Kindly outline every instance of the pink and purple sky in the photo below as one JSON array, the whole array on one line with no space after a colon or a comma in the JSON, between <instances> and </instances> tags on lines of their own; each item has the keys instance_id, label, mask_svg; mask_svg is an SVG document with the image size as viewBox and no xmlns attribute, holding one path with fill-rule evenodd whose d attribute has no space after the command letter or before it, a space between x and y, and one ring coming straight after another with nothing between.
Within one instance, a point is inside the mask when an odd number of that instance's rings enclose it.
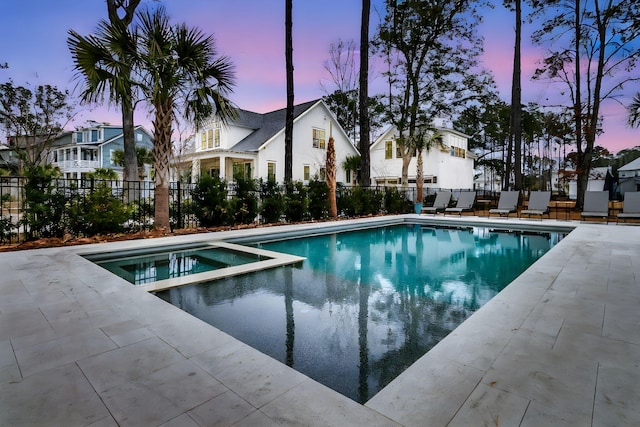
<instances>
[{"instance_id":1,"label":"pink and purple sky","mask_svg":"<svg viewBox=\"0 0 640 427\"><path fill-rule=\"evenodd\" d=\"M185 22L213 35L220 53L230 57L236 68L236 87L230 99L242 109L263 112L286 107L286 92L284 51L284 0L162 0L174 22ZM99 19L107 18L105 0L22 0L3 2L0 18L0 63L8 62L10 69L0 70L0 83L12 78L17 85L50 84L73 91L75 87L73 64L66 43L68 28L87 35L93 32ZM293 34L295 78L295 102L300 103L324 96L320 81L330 78L322 63L328 59L329 46L332 41L354 39L358 44L361 0L328 0L320 1L294 0ZM509 102L513 55L513 19L511 14L499 5L485 13L485 21L479 30L485 38L483 66L492 72L503 100ZM640 129L629 129L626 123L626 109L614 100L603 105L604 131L596 143L614 152L640 145ZM530 77L543 53L543 48L532 46L529 40L530 29L526 27L523 39L523 103L534 102L541 104L558 103L558 93L564 88L546 81L531 81ZM73 124L82 124L88 120L121 123L117 108L81 106ZM626 105L640 87L629 87L619 100ZM373 69L371 75L371 95L383 79ZM140 111L135 119L150 128L148 113ZM372 36L378 23L378 11L371 10ZM381 8L382 0L372 0L373 8ZM141 7L150 3L158 4L150 0L143 0Z\"/></svg>"}]
</instances>

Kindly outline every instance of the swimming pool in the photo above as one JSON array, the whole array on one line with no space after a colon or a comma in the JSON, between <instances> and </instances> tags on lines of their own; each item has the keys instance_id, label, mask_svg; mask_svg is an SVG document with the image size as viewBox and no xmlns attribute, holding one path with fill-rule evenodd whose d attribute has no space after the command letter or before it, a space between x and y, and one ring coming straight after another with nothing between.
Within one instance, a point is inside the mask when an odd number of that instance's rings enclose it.
<instances>
[{"instance_id":1,"label":"swimming pool","mask_svg":"<svg viewBox=\"0 0 640 427\"><path fill-rule=\"evenodd\" d=\"M358 402L365 402L420 357L508 284L559 240L563 234L558 232L536 233L518 232L478 227L444 228L416 224L402 225L284 240L255 242L255 247L307 258L300 264L157 292L163 299Z\"/></svg>"}]
</instances>

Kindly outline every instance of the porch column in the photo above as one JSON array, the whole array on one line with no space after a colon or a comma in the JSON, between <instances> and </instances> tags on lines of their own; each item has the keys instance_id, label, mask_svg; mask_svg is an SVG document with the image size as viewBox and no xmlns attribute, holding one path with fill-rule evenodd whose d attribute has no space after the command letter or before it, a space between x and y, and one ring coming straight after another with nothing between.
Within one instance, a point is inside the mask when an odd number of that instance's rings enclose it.
<instances>
[{"instance_id":1,"label":"porch column","mask_svg":"<svg viewBox=\"0 0 640 427\"><path fill-rule=\"evenodd\" d=\"M219 157L220 173L220 178L222 179L226 179L226 157L222 155Z\"/></svg>"},{"instance_id":2,"label":"porch column","mask_svg":"<svg viewBox=\"0 0 640 427\"><path fill-rule=\"evenodd\" d=\"M200 177L200 159L194 159L192 160L191 169L191 181L192 183L196 183L199 181Z\"/></svg>"}]
</instances>

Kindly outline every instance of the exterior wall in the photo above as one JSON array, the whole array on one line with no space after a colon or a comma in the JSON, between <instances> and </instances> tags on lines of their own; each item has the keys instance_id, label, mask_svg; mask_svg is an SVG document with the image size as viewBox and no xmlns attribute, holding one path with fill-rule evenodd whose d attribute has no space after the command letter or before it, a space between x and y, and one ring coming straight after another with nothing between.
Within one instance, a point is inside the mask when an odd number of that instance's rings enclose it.
<instances>
[{"instance_id":1,"label":"exterior wall","mask_svg":"<svg viewBox=\"0 0 640 427\"><path fill-rule=\"evenodd\" d=\"M294 123L293 138L293 164L292 179L303 181L305 177L304 172L305 166L309 167L310 178L320 174L320 170L325 167L326 159L326 149L330 135L331 127L335 143L337 169L336 178L338 182L346 182L346 173L341 166L347 156L356 155L356 150L333 117L323 104L319 104L298 117ZM275 163L276 173L275 177L277 182L284 182L284 130L279 133L265 146L259 151L254 177L266 179L268 175L268 163ZM313 129L325 130L324 149L313 147Z\"/></svg>"},{"instance_id":2,"label":"exterior wall","mask_svg":"<svg viewBox=\"0 0 640 427\"><path fill-rule=\"evenodd\" d=\"M106 143L101 146L101 152L100 167L113 169L120 173L124 169L120 166L112 163L111 156L111 151L124 150L124 145L122 131L118 136L118 137ZM136 140L135 144L138 148L142 147L153 151L153 143L148 134L140 129L136 129L134 134Z\"/></svg>"},{"instance_id":3,"label":"exterior wall","mask_svg":"<svg viewBox=\"0 0 640 427\"><path fill-rule=\"evenodd\" d=\"M60 137L53 144L48 157L49 161L60 168L65 176L72 178L78 178L87 173L94 172L96 168L111 168L122 178L122 167L112 164L111 159L111 152L117 150L123 150L122 127L109 127L84 128L82 131L102 130L99 134L101 138L98 142L87 143L89 142L76 143L75 131ZM153 142L149 134L140 128L135 129L136 146L153 150ZM88 154L91 150L94 153ZM104 143L105 139L109 142Z\"/></svg>"},{"instance_id":4,"label":"exterior wall","mask_svg":"<svg viewBox=\"0 0 640 427\"><path fill-rule=\"evenodd\" d=\"M254 129L239 126L221 125L218 120L212 120L204 125L195 135L195 145L194 143L195 152L202 152L216 150L223 150L228 149L243 139L254 131ZM220 145L215 147L215 141L210 148L207 145L203 150L202 145L202 135L207 135L210 130L215 130L219 128L220 136Z\"/></svg>"},{"instance_id":5,"label":"exterior wall","mask_svg":"<svg viewBox=\"0 0 640 427\"><path fill-rule=\"evenodd\" d=\"M443 138L444 147L439 144L433 144L429 152L423 152L423 174L425 178L424 188L473 189L474 172L473 167L473 159L469 157L466 138L456 133L439 130ZM376 184L376 178L387 177L392 181L397 179L397 184L400 184L402 175L402 159L396 156L395 128L391 128L371 146L371 168L372 182ZM417 157L413 157L408 168L409 185L414 186L417 166ZM387 141L392 141L392 159L386 159L386 147ZM433 183L428 182L431 177L436 177L437 182ZM459 151L464 150L464 157L459 157L463 152ZM454 152L454 147L458 150Z\"/></svg>"}]
</instances>

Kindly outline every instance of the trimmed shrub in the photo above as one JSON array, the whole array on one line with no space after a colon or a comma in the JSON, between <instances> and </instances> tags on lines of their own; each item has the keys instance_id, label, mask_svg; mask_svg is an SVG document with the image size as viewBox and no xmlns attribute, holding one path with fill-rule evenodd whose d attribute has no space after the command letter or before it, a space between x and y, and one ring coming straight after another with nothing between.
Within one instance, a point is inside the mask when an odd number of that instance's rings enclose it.
<instances>
[{"instance_id":1,"label":"trimmed shrub","mask_svg":"<svg viewBox=\"0 0 640 427\"><path fill-rule=\"evenodd\" d=\"M244 179L236 178L235 194L228 202L229 207L227 221L231 224L248 224L254 222L258 213L258 206L257 185L256 181L251 179Z\"/></svg>"},{"instance_id":2,"label":"trimmed shrub","mask_svg":"<svg viewBox=\"0 0 640 427\"><path fill-rule=\"evenodd\" d=\"M328 187L325 181L321 181L316 178L310 180L308 186L309 190L309 204L308 209L311 219L323 219L328 217L329 206L328 195Z\"/></svg>"},{"instance_id":3,"label":"trimmed shrub","mask_svg":"<svg viewBox=\"0 0 640 427\"><path fill-rule=\"evenodd\" d=\"M276 182L272 180L263 181L261 178L260 183L260 190L261 202L260 213L264 222L269 223L275 223L279 221L284 212L285 202L285 198Z\"/></svg>"},{"instance_id":4,"label":"trimmed shrub","mask_svg":"<svg viewBox=\"0 0 640 427\"><path fill-rule=\"evenodd\" d=\"M27 180L25 187L25 196L23 208L24 214L20 223L26 225L27 231L27 239L33 239L41 237L63 237L65 229L63 220L65 211L66 199L64 193L56 190L55 181L60 175L60 171L50 165L39 165L28 168L25 173Z\"/></svg>"},{"instance_id":5,"label":"trimmed shrub","mask_svg":"<svg viewBox=\"0 0 640 427\"><path fill-rule=\"evenodd\" d=\"M192 213L197 219L200 225L205 227L218 226L224 224L228 215L227 192L227 182L217 177L212 177L207 174L202 176L191 193L192 201Z\"/></svg>"},{"instance_id":6,"label":"trimmed shrub","mask_svg":"<svg viewBox=\"0 0 640 427\"><path fill-rule=\"evenodd\" d=\"M308 209L309 203L307 187L302 182L298 181L296 182L290 182L285 185L285 214L288 221L295 222L303 221L309 217Z\"/></svg>"}]
</instances>

